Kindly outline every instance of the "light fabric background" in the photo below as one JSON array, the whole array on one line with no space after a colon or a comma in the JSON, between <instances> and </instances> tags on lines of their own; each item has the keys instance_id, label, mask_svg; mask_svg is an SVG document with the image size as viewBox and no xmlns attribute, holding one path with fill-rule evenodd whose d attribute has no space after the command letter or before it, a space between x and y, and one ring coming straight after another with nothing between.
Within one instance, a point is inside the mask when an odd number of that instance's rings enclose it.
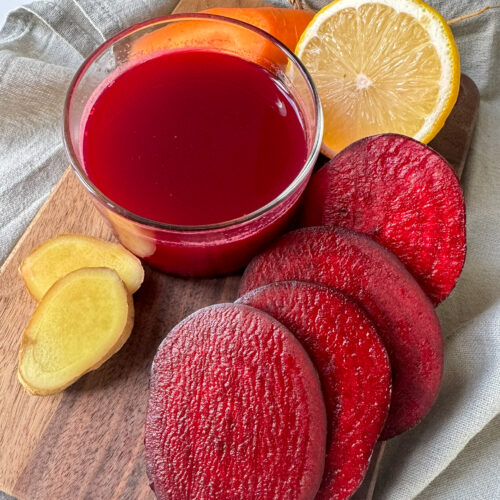
<instances>
[{"instance_id":1,"label":"light fabric background","mask_svg":"<svg viewBox=\"0 0 500 500\"><path fill-rule=\"evenodd\" d=\"M0 24L2 27L4 23L8 13L15 8L20 7L24 2L21 0L3 0L1 4L0 5Z\"/></svg>"},{"instance_id":2,"label":"light fabric background","mask_svg":"<svg viewBox=\"0 0 500 500\"><path fill-rule=\"evenodd\" d=\"M388 445L375 495L377 499L442 499L461 500L500 499L500 301L500 140L500 9L452 26L460 50L462 69L477 82L481 96L479 119L463 181L467 205L468 256L461 280L451 296L438 310L446 343L444 379L440 395L433 409L424 422L408 433L391 441ZM65 92L72 75L88 53L100 42L133 23L170 12L176 0L54 0L46 2L35 2L11 13L0 35L0 262L4 260L67 166L61 143L60 123ZM448 19L479 9L487 3L479 0L431 0L432 4ZM310 0L311 7L319 7L324 0Z\"/></svg>"}]
</instances>

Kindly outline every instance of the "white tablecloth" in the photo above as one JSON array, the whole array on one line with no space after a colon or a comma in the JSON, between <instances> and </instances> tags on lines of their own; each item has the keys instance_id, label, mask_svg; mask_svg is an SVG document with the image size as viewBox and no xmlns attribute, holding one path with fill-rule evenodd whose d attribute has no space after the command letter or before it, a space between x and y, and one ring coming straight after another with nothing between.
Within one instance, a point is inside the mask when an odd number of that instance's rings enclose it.
<instances>
[{"instance_id":1,"label":"white tablecloth","mask_svg":"<svg viewBox=\"0 0 500 500\"><path fill-rule=\"evenodd\" d=\"M461 52L462 69L478 84L481 96L479 120L463 182L467 204L468 256L462 276L450 298L438 308L446 343L444 380L438 401L424 422L408 433L391 441L388 445L375 495L379 499L500 499L499 459L500 455L500 240L500 9L452 26ZM154 16L169 14L176 0L54 0L49 2L36 2L12 12L0 34L0 263L5 258L41 205L67 165L61 142L61 118L63 101L69 81L85 55L106 38L131 24ZM487 3L477 0L432 0L432 4L448 19L479 9ZM311 0L310 5L317 8L323 0Z\"/></svg>"}]
</instances>

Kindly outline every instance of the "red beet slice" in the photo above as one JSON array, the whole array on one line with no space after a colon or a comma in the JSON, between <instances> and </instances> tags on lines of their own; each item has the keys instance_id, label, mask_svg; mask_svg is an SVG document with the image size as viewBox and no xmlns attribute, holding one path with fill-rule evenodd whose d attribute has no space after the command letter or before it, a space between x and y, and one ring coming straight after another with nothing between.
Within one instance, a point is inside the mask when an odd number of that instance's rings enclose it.
<instances>
[{"instance_id":1,"label":"red beet slice","mask_svg":"<svg viewBox=\"0 0 500 500\"><path fill-rule=\"evenodd\" d=\"M442 338L438 319L431 303L418 284L396 257L367 236L344 229L325 227L300 229L286 234L270 248L252 260L244 273L240 287L240 295L271 282L290 280L309 281L333 287L358 301L370 315L389 355L392 371L392 394L390 412L380 439L387 439L403 432L418 423L430 409L438 393L442 372Z\"/></svg>"},{"instance_id":2,"label":"red beet slice","mask_svg":"<svg viewBox=\"0 0 500 500\"><path fill-rule=\"evenodd\" d=\"M319 379L311 361L299 342L288 330L269 315L245 305L223 304L198 310L174 328L159 347L153 363L145 436L147 470L157 498L191 498L216 499L239 498L301 499L313 498L319 487L323 471L326 434L326 415Z\"/></svg>"},{"instance_id":3,"label":"red beet slice","mask_svg":"<svg viewBox=\"0 0 500 500\"><path fill-rule=\"evenodd\" d=\"M350 145L314 174L306 192L302 215L302 223L306 226L330 225L347 228L369 235L399 258L419 283L436 306L447 297L455 285L464 264L466 248L464 197L456 174L446 160L426 145L408 137L394 134L385 134L362 139Z\"/></svg>"},{"instance_id":4,"label":"red beet slice","mask_svg":"<svg viewBox=\"0 0 500 500\"><path fill-rule=\"evenodd\" d=\"M259 309L271 315L293 333L303 345L317 369L323 389L327 414L327 440L325 470L317 499L346 499L358 488L366 472L372 452L385 422L389 408L391 388L390 366L386 351L372 323L358 305L343 295L327 287L303 282L278 282L256 289L242 297L237 301Z\"/></svg>"}]
</instances>

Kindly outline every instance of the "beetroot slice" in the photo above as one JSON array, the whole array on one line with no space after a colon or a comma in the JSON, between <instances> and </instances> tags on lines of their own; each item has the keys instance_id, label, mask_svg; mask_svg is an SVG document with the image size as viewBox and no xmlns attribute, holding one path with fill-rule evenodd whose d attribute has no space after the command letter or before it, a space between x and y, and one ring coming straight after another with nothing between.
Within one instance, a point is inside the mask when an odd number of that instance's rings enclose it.
<instances>
[{"instance_id":1,"label":"beetroot slice","mask_svg":"<svg viewBox=\"0 0 500 500\"><path fill-rule=\"evenodd\" d=\"M317 499L346 499L358 488L366 472L372 452L386 419L390 403L391 383L390 366L386 351L372 323L358 305L333 289L309 283L297 282L278 282L256 289L241 297L238 302L252 306L270 314L287 328L299 339L317 368L324 394L327 414L327 440L325 470Z\"/></svg>"},{"instance_id":2,"label":"beetroot slice","mask_svg":"<svg viewBox=\"0 0 500 500\"><path fill-rule=\"evenodd\" d=\"M438 319L431 303L420 287L396 257L368 237L345 229L318 227L300 229L286 234L269 249L253 259L244 273L240 287L240 295L271 282L290 280L309 281L336 288L359 302L369 314L388 352L392 370L392 397L389 415L380 439L387 439L403 432L418 423L428 412L438 393L442 372L442 338Z\"/></svg>"},{"instance_id":3,"label":"beetroot slice","mask_svg":"<svg viewBox=\"0 0 500 500\"><path fill-rule=\"evenodd\" d=\"M399 258L419 283L436 306L447 297L455 285L464 264L466 248L464 197L456 174L446 160L427 146L411 138L394 134L385 134L362 139L350 145L314 174L306 192L302 215L302 224L306 226L329 225L347 228L369 235Z\"/></svg>"},{"instance_id":4,"label":"beetroot slice","mask_svg":"<svg viewBox=\"0 0 500 500\"><path fill-rule=\"evenodd\" d=\"M326 434L325 408L319 380L314 366L299 342L286 328L267 314L244 305L220 304L199 310L177 325L160 345L153 363L145 435L147 471L158 499L175 498L225 499L236 498L303 499L314 497L319 487L323 471Z\"/></svg>"}]
</instances>

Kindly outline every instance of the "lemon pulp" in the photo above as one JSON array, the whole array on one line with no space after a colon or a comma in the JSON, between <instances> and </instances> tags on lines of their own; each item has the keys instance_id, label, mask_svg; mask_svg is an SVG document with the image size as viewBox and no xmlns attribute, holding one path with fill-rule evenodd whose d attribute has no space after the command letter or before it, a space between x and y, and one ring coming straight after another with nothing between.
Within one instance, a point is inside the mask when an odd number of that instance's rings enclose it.
<instances>
[{"instance_id":1,"label":"lemon pulp","mask_svg":"<svg viewBox=\"0 0 500 500\"><path fill-rule=\"evenodd\" d=\"M458 52L449 27L439 14L422 2L415 0L378 0L366 2L358 0L336 0L320 11L305 30L297 46L296 52L312 75L321 98L325 122L323 144L325 152L330 155L362 137L387 132L400 133L424 142L431 140L443 125L457 98L460 76Z\"/></svg>"}]
</instances>

